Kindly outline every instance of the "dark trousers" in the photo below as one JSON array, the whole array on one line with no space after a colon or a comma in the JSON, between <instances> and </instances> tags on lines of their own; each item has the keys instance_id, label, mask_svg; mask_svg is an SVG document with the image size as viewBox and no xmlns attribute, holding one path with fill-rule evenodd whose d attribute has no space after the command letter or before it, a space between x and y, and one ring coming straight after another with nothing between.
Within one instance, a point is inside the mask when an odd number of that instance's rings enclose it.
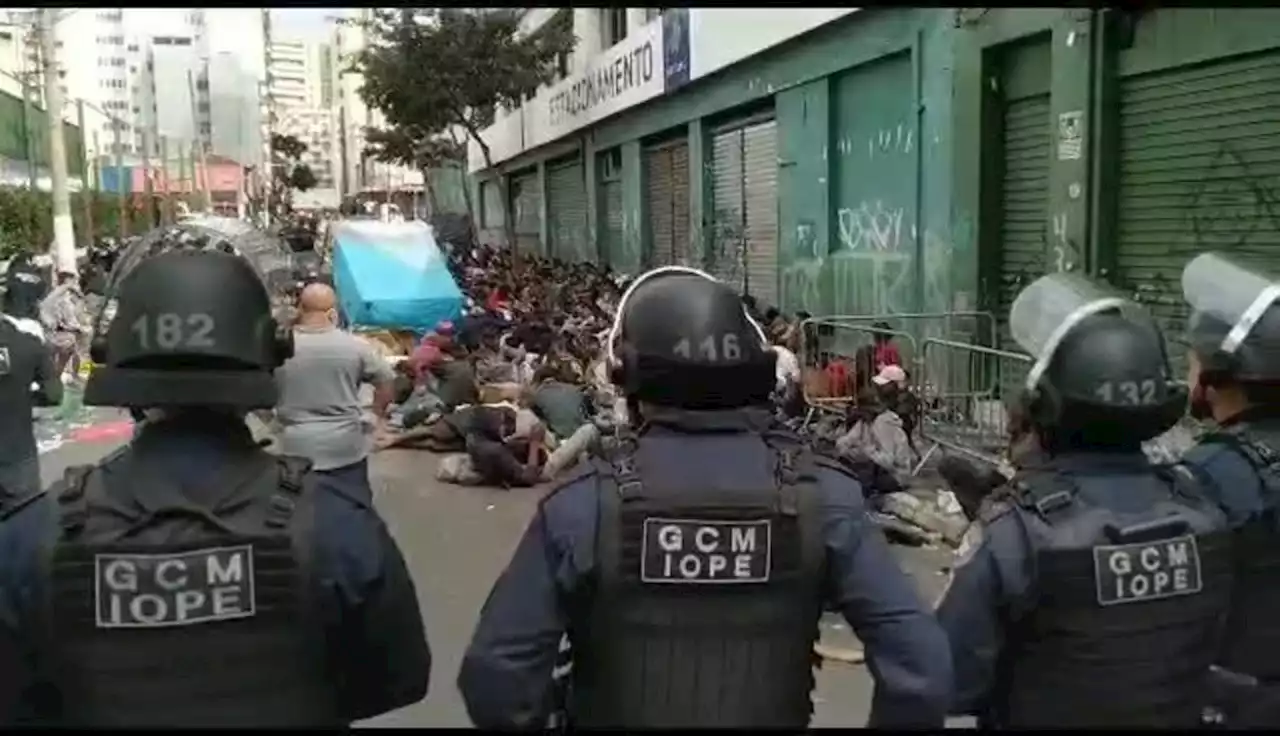
<instances>
[{"instance_id":1,"label":"dark trousers","mask_svg":"<svg viewBox=\"0 0 1280 736\"><path fill-rule=\"evenodd\" d=\"M372 506L373 501L371 484L369 478L368 458L348 465L314 472L330 479L337 485L349 491L353 497L362 501Z\"/></svg>"}]
</instances>

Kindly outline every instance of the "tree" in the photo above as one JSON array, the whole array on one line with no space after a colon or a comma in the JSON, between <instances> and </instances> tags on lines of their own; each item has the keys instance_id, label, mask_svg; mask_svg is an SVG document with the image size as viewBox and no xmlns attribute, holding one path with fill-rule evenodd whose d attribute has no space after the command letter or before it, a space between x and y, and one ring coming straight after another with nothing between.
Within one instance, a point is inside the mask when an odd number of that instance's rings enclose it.
<instances>
[{"instance_id":1,"label":"tree","mask_svg":"<svg viewBox=\"0 0 1280 736\"><path fill-rule=\"evenodd\" d=\"M307 191L315 187L318 183L318 179L309 165L305 164L297 164L292 169L288 178L288 185L290 189L302 192Z\"/></svg>"},{"instance_id":2,"label":"tree","mask_svg":"<svg viewBox=\"0 0 1280 736\"><path fill-rule=\"evenodd\" d=\"M275 133L271 134L272 165L272 201L291 206L293 191L306 191L314 187L319 182L310 167L300 162L301 157L308 151L308 145L293 135Z\"/></svg>"},{"instance_id":3,"label":"tree","mask_svg":"<svg viewBox=\"0 0 1280 736\"><path fill-rule=\"evenodd\" d=\"M415 125L381 128L365 127L365 154L379 161L411 167L421 172L432 212L439 212L439 205L432 179L432 170L440 168L465 168L465 147L455 140L436 134L432 134Z\"/></svg>"},{"instance_id":4,"label":"tree","mask_svg":"<svg viewBox=\"0 0 1280 736\"><path fill-rule=\"evenodd\" d=\"M490 171L494 170L492 151L481 133L493 123L498 106L515 109L542 86L558 79L564 59L573 49L577 40L572 31L572 11L566 9L532 35L518 35L522 10L515 8L402 8L374 11L374 18L365 25L371 42L355 57L353 70L363 74L362 99L383 113L390 127L414 142L426 144L446 138L456 127L478 146ZM507 243L515 245L515 226L509 212L504 217ZM496 177L505 211L510 195L503 176Z\"/></svg>"},{"instance_id":5,"label":"tree","mask_svg":"<svg viewBox=\"0 0 1280 736\"><path fill-rule=\"evenodd\" d=\"M271 134L271 146L273 154L287 160L296 161L307 152L308 146L295 136L276 133Z\"/></svg>"}]
</instances>

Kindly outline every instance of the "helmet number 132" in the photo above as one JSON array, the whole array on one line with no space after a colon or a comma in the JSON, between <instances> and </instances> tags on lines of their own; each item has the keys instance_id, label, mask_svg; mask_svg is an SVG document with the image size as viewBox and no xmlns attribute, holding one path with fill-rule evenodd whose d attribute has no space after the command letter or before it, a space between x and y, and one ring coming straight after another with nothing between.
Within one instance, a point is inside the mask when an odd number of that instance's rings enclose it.
<instances>
[{"instance_id":1,"label":"helmet number 132","mask_svg":"<svg viewBox=\"0 0 1280 736\"><path fill-rule=\"evenodd\" d=\"M131 327L142 350L153 350L174 351L188 349L208 349L214 347L212 335L215 326L213 318L209 314L199 313L184 315L172 313L163 313L158 315L143 315L133 322Z\"/></svg>"}]
</instances>

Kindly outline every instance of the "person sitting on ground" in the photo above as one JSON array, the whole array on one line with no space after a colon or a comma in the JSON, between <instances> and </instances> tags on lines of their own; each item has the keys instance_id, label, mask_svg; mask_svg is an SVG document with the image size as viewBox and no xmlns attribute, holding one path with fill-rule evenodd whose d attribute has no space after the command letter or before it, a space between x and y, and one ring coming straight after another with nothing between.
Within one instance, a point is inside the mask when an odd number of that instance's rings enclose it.
<instances>
[{"instance_id":1,"label":"person sitting on ground","mask_svg":"<svg viewBox=\"0 0 1280 736\"><path fill-rule=\"evenodd\" d=\"M836 441L836 449L842 453L855 452L865 456L883 468L893 473L901 480L909 476L914 464L914 456L900 417L884 402L890 390L887 384L862 392L851 412L852 427Z\"/></svg>"},{"instance_id":2,"label":"person sitting on ground","mask_svg":"<svg viewBox=\"0 0 1280 736\"><path fill-rule=\"evenodd\" d=\"M872 385L876 387L881 403L893 411L902 419L904 430L910 440L918 424L920 411L919 401L909 388L908 383L909 376L904 369L896 365L885 365L872 379Z\"/></svg>"}]
</instances>

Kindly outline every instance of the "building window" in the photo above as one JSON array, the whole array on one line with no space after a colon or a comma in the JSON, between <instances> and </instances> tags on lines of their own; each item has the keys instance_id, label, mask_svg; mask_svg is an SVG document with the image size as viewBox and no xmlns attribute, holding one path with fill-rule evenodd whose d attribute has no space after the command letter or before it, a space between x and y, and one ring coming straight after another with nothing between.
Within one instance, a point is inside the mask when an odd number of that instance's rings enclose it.
<instances>
[{"instance_id":1,"label":"building window","mask_svg":"<svg viewBox=\"0 0 1280 736\"><path fill-rule=\"evenodd\" d=\"M627 34L626 15L626 8L601 8L602 18L601 24L603 48L609 48L624 40Z\"/></svg>"}]
</instances>

